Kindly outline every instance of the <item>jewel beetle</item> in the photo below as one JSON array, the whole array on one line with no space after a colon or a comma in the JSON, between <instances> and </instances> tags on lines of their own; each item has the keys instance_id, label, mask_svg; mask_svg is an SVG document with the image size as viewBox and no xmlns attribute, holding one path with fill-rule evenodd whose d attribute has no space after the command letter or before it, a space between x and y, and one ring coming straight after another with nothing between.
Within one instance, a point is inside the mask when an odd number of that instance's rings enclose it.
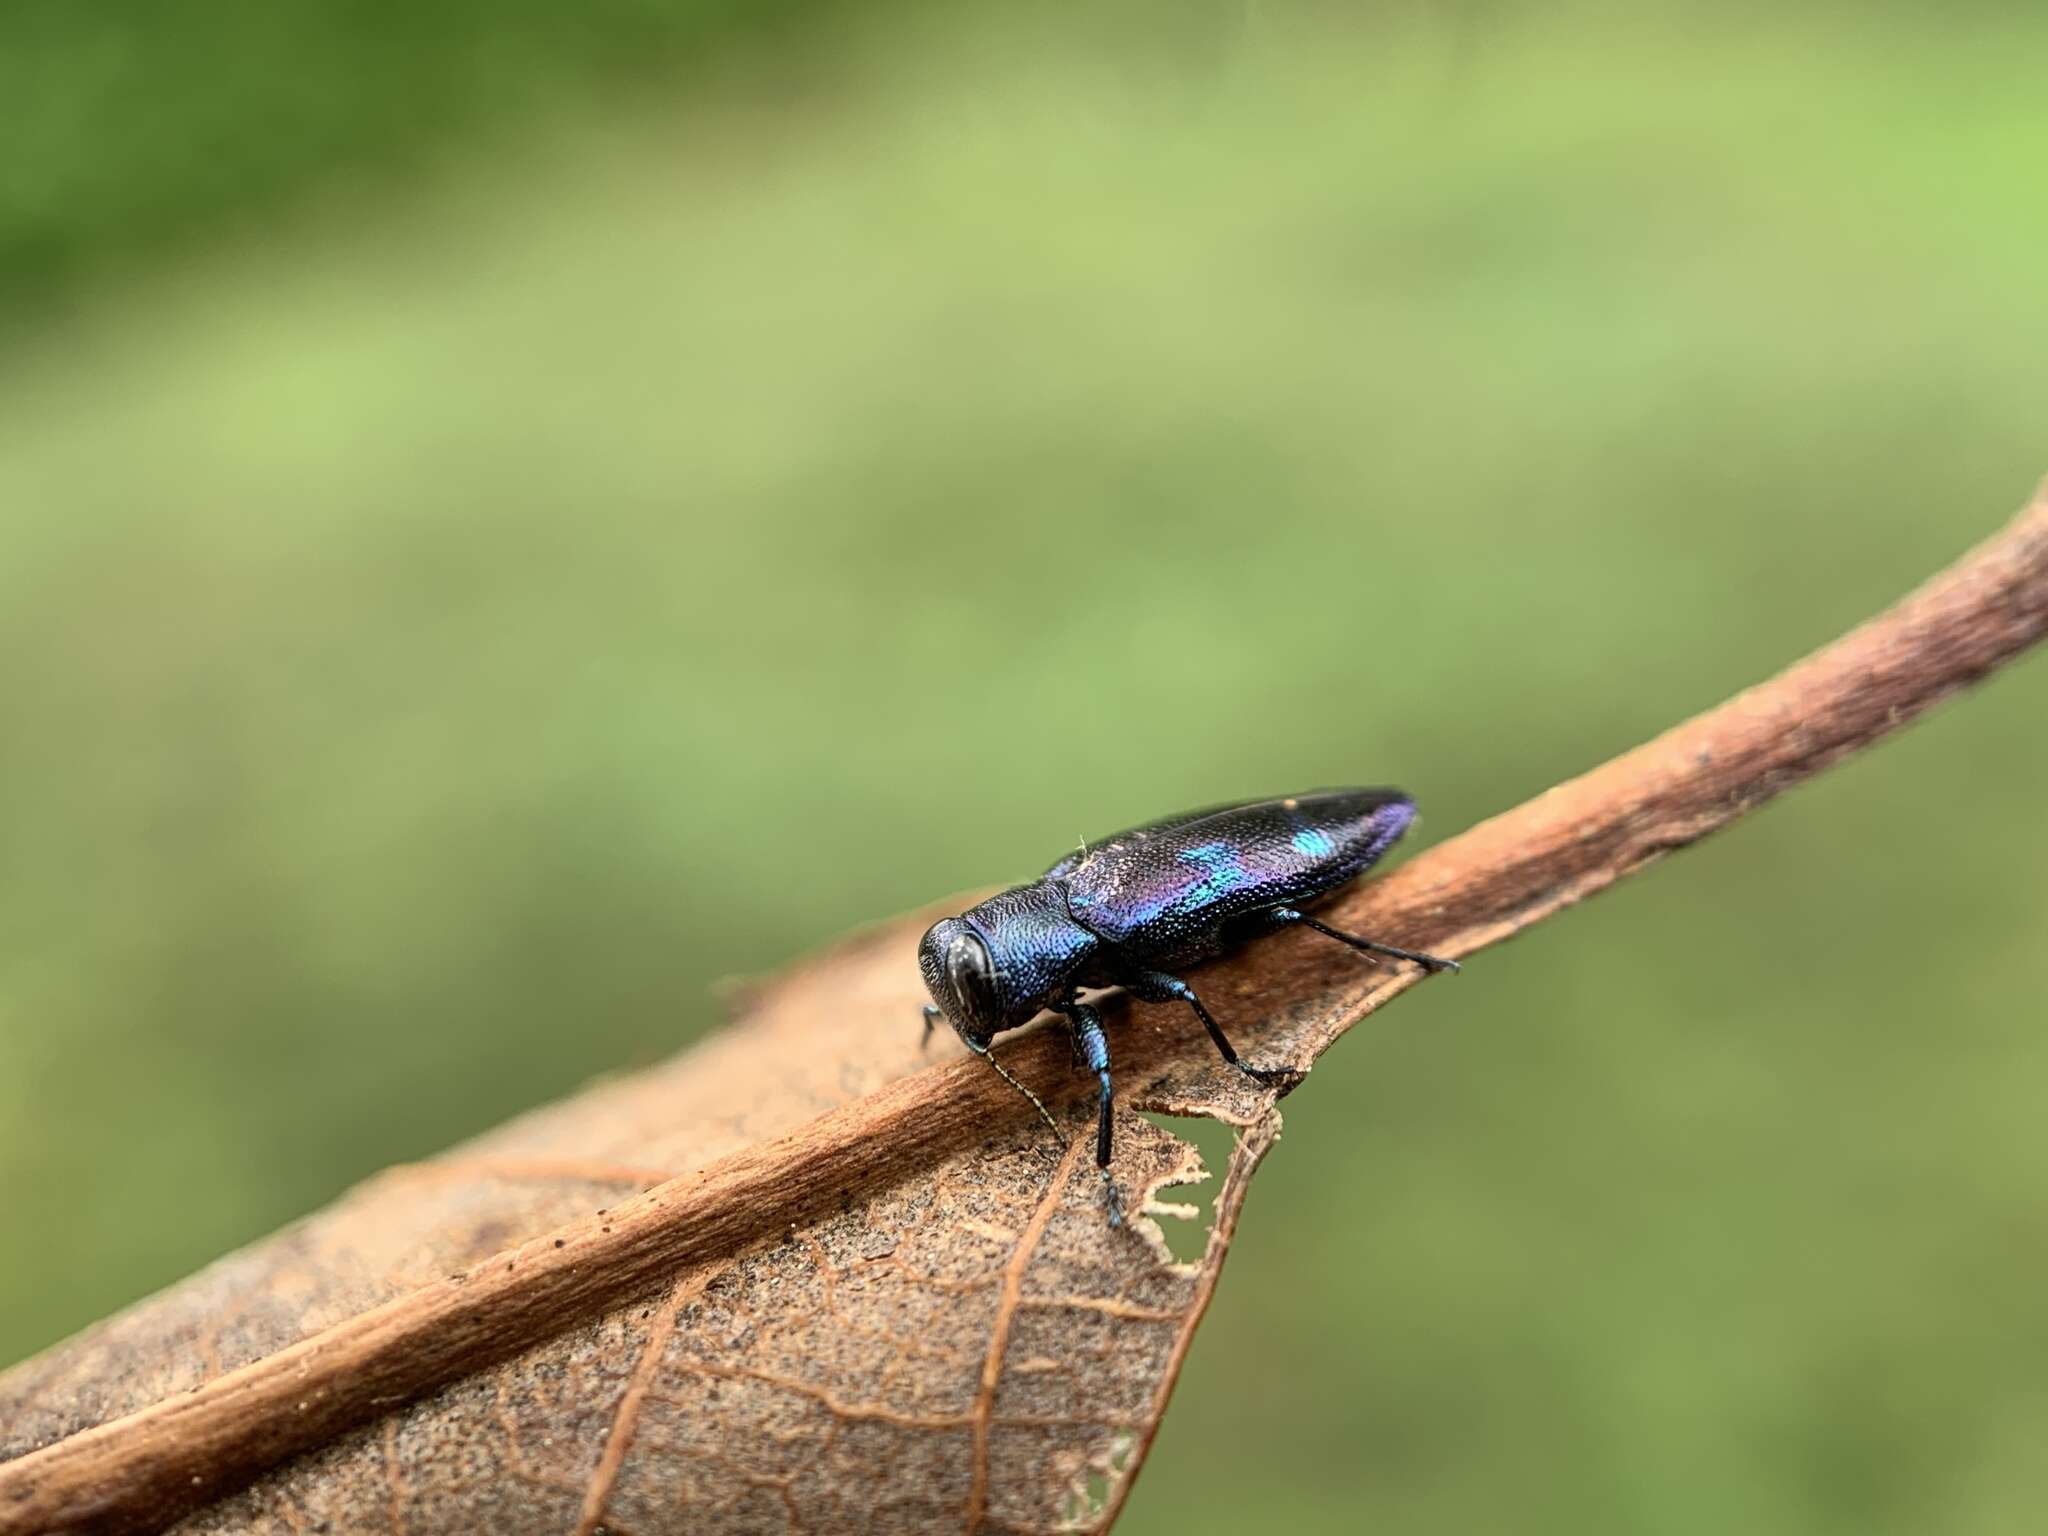
<instances>
[{"instance_id":1,"label":"jewel beetle","mask_svg":"<svg viewBox=\"0 0 2048 1536\"><path fill-rule=\"evenodd\" d=\"M933 1002L923 1007L926 1039L941 1016L1060 1132L1036 1095L993 1060L993 1037L1049 1009L1066 1017L1077 1057L1099 1080L1096 1155L1113 1226L1122 1218L1110 1165L1114 1100L1109 1045L1100 1013L1079 997L1082 990L1116 986L1145 1001L1184 1001L1198 1018L1225 1062L1259 1082L1285 1081L1294 1069L1257 1067L1243 1061L1180 969L1215 958L1262 934L1300 924L1368 956L1387 956L1438 971L1458 969L1456 962L1341 932L1306 912L1377 862L1413 822L1417 810L1409 795L1392 788L1340 788L1221 805L1170 817L1082 845L1028 884L1012 887L930 927L919 945L919 967Z\"/></svg>"}]
</instances>

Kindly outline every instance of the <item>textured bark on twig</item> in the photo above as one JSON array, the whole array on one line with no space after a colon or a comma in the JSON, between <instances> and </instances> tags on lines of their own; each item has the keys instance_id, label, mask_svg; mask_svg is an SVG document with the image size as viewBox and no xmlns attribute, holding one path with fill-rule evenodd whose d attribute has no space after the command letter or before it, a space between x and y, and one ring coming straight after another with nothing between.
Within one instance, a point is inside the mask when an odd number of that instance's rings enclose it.
<instances>
[{"instance_id":1,"label":"textured bark on twig","mask_svg":"<svg viewBox=\"0 0 2048 1536\"><path fill-rule=\"evenodd\" d=\"M927 1065L915 1051L917 914L867 932L759 992L734 1027L660 1068L592 1089L423 1166L393 1170L317 1215L0 1378L1 1532L322 1529L668 1532L760 1529L1015 1530L1106 1528L1123 1503L1219 1270L1248 1179L1279 1128L1273 1093L1225 1073L1175 1009L1134 1005L1116 1039L1127 1103L1215 1117L1241 1128L1205 1255L1174 1266L1146 1221L1117 1234L1102 1223L1064 1040L1045 1030L1009 1045L1008 1064L1065 1111L1075 1135L1056 1167L1030 1109L974 1060ZM1703 836L1885 734L2024 651L2048 628L2048 497L1882 616L1753 690L1422 855L1334 908L1342 925L1451 956L1493 944ZM1262 1057L1310 1065L1337 1036L1418 978L1408 969L1369 971L1312 943L1277 937L1205 972L1204 992ZM1191 1148L1125 1115L1116 1154L1128 1188L1146 1196L1194 1173Z\"/></svg>"}]
</instances>

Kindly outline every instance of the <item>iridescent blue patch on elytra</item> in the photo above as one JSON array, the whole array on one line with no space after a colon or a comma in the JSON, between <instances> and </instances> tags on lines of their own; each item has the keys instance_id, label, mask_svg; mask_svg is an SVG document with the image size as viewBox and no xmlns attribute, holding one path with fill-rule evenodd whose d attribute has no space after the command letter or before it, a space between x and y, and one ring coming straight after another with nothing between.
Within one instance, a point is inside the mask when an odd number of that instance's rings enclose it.
<instances>
[{"instance_id":1,"label":"iridescent blue patch on elytra","mask_svg":"<svg viewBox=\"0 0 2048 1536\"><path fill-rule=\"evenodd\" d=\"M1183 910L1204 906L1237 887L1243 878L1243 862L1240 851L1230 843L1219 841L1200 845L1180 851L1178 857L1182 862L1195 865L1204 871L1200 881L1175 893L1172 905Z\"/></svg>"},{"instance_id":2,"label":"iridescent blue patch on elytra","mask_svg":"<svg viewBox=\"0 0 2048 1536\"><path fill-rule=\"evenodd\" d=\"M1324 831L1314 828L1302 828L1293 832L1290 845L1299 853L1308 858L1320 858L1329 856L1335 849L1334 840Z\"/></svg>"}]
</instances>

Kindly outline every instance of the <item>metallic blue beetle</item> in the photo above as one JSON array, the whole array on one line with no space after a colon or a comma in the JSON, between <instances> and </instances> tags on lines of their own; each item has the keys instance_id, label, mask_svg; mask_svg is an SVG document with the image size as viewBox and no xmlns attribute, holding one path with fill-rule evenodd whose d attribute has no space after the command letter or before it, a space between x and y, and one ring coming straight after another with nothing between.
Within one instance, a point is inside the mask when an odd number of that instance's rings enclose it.
<instances>
[{"instance_id":1,"label":"metallic blue beetle","mask_svg":"<svg viewBox=\"0 0 2048 1536\"><path fill-rule=\"evenodd\" d=\"M1299 923L1364 953L1411 961L1432 970L1457 970L1455 962L1342 933L1303 912L1373 865L1413 822L1415 803L1399 790L1350 788L1206 808L1125 831L1063 857L1033 883L1008 889L929 929L919 947L919 967L935 1004L924 1007L926 1036L943 1015L967 1045L1035 1103L1037 1097L993 1061L992 1038L1049 1008L1066 1016L1073 1031L1077 1058L1098 1076L1100 1087L1096 1153L1114 1225L1122 1218L1110 1174L1113 1100L1108 1043L1099 1014L1078 996L1082 989L1118 986L1147 1001L1182 1000L1192 1008L1226 1062L1261 1083L1290 1080L1294 1069L1255 1067L1242 1062L1215 1020L1177 969L1216 957L1261 934Z\"/></svg>"}]
</instances>

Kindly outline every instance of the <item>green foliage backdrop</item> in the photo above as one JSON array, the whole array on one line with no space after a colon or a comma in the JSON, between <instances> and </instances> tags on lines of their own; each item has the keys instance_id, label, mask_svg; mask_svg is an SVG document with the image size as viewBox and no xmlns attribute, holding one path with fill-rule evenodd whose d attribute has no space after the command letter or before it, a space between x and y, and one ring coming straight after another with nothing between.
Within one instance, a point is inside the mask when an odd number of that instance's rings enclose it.
<instances>
[{"instance_id":1,"label":"green foliage backdrop","mask_svg":"<svg viewBox=\"0 0 2048 1536\"><path fill-rule=\"evenodd\" d=\"M0 1360L15 1359L400 1161L714 1026L710 986L950 889L1028 873L1078 837L1199 801L1360 779L1410 787L1439 836L1627 746L1857 621L1994 524L2048 467L2042 22L2015 11L1925 23L1907 11L1658 14L1420 6L1368 25L1305 9L1051 17L993 7L784 28L718 78L620 46L641 89L607 108L577 49L495 55L444 5L479 82L462 141L362 126L378 110L452 122L424 85L332 106L343 147L407 146L413 175L329 183L228 167L234 229L191 167L154 177L166 223L106 212L48 166L16 168L10 230L43 218L0 372L0 1136ZM1613 895L1419 992L1346 1041L1296 1095L1126 1531L2008 1532L2048 1502L2043 974L2045 677L2036 665ZM148 125L125 118L44 138L113 179ZM584 82L575 109L525 110L554 79ZM180 91L240 66L193 51Z\"/></svg>"}]
</instances>

